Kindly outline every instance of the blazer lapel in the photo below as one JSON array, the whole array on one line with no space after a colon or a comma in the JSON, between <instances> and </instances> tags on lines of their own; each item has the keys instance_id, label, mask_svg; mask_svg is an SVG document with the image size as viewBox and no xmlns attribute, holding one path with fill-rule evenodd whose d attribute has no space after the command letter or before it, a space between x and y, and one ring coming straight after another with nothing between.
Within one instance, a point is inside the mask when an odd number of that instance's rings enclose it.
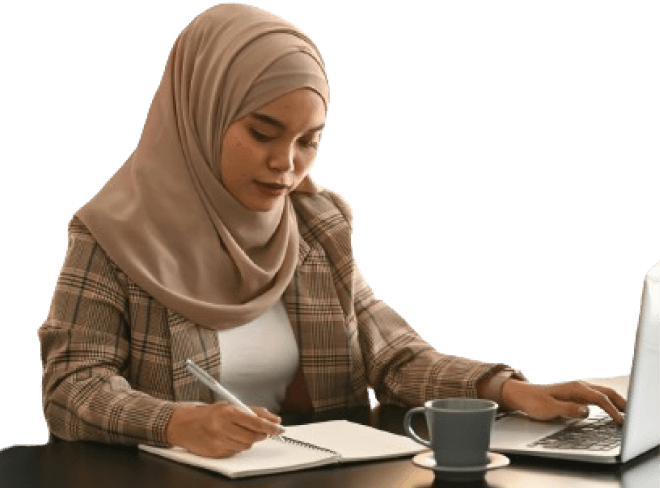
<instances>
[{"instance_id":1,"label":"blazer lapel","mask_svg":"<svg viewBox=\"0 0 660 488\"><path fill-rule=\"evenodd\" d=\"M295 338L299 346L300 362L305 384L315 411L345 407L351 395L349 338L346 330L344 310L338 292L332 267L324 248L310 237L310 233L301 228L301 246L298 265L291 282L284 293L283 298Z\"/></svg>"}]
</instances>

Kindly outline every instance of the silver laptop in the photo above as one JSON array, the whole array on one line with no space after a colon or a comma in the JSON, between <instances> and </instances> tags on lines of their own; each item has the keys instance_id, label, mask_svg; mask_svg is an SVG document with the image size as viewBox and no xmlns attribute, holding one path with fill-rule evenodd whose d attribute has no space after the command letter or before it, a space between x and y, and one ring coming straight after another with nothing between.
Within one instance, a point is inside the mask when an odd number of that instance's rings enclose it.
<instances>
[{"instance_id":1,"label":"silver laptop","mask_svg":"<svg viewBox=\"0 0 660 488\"><path fill-rule=\"evenodd\" d=\"M530 420L523 415L514 413L502 417L495 422L491 439L490 450L503 453L520 454L601 463L624 463L660 444L660 363L659 359L660 317L660 262L646 274L642 296L631 375L603 381L627 397L627 407L622 426L617 426L603 410L595 406L590 407L590 417L584 420L559 420L551 422L541 422ZM585 439L585 435L593 437Z\"/></svg>"}]
</instances>

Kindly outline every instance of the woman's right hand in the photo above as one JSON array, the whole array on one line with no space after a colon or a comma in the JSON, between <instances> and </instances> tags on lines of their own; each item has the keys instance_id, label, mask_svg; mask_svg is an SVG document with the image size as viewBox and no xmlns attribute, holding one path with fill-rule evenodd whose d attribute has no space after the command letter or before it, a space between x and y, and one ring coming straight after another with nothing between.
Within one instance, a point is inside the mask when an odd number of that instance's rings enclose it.
<instances>
[{"instance_id":1,"label":"woman's right hand","mask_svg":"<svg viewBox=\"0 0 660 488\"><path fill-rule=\"evenodd\" d=\"M201 456L218 458L231 456L241 451L248 449L256 442L264 439L269 435L282 434L281 419L263 408L257 407L253 408L254 416L229 403L220 402L206 405L181 405L176 408L167 426L166 433L168 443L182 447Z\"/></svg>"}]
</instances>

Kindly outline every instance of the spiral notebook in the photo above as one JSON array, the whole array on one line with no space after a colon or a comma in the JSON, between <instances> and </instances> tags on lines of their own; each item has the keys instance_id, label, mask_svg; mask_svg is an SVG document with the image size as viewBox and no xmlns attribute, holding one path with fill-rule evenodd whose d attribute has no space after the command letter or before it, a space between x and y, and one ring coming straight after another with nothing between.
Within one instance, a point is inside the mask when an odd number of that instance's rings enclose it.
<instances>
[{"instance_id":1,"label":"spiral notebook","mask_svg":"<svg viewBox=\"0 0 660 488\"><path fill-rule=\"evenodd\" d=\"M254 444L252 448L228 458L215 459L199 456L179 447L163 448L141 445L139 449L179 462L221 473L227 477L234 478L253 476L292 471L333 464L399 457L418 453L426 448L406 437L344 420L335 420L296 426L287 426L282 439L270 438Z\"/></svg>"}]
</instances>

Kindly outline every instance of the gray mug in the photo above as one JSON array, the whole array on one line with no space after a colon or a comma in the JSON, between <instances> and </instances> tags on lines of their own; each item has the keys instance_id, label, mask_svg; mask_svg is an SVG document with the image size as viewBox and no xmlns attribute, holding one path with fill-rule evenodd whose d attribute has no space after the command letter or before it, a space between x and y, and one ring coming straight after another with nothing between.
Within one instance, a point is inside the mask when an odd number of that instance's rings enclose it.
<instances>
[{"instance_id":1,"label":"gray mug","mask_svg":"<svg viewBox=\"0 0 660 488\"><path fill-rule=\"evenodd\" d=\"M431 448L434 452L436 466L453 467L482 466L487 464L487 453L489 446L492 427L498 406L495 402L488 400L465 398L451 398L426 401L424 406L410 409L406 414L404 420L404 428L407 435L417 442ZM426 418L430 440L423 439L414 432L411 425L412 416L418 413L424 413Z\"/></svg>"}]
</instances>

